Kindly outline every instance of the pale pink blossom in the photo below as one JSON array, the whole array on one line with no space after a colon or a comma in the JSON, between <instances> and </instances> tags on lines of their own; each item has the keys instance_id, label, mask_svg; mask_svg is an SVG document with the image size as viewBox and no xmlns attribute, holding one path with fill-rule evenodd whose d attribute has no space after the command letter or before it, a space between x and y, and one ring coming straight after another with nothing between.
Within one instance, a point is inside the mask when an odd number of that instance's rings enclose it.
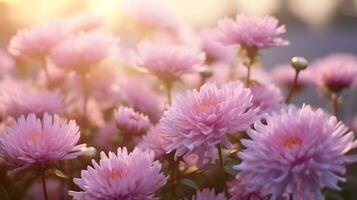
<instances>
[{"instance_id":1,"label":"pale pink blossom","mask_svg":"<svg viewBox=\"0 0 357 200\"><path fill-rule=\"evenodd\" d=\"M356 86L357 74L357 58L355 55L344 53L337 53L335 54L331 54L325 57L318 59L312 63L312 66L316 75L315 82L318 86L326 88L333 92L338 92L344 89Z\"/></svg>"},{"instance_id":2,"label":"pale pink blossom","mask_svg":"<svg viewBox=\"0 0 357 200\"><path fill-rule=\"evenodd\" d=\"M2 114L5 117L11 116L15 118L32 113L36 114L38 116L43 116L44 113L56 114L60 114L65 108L65 104L61 95L59 91L35 90L32 85L17 81L5 81L0 87L0 101L3 107Z\"/></svg>"},{"instance_id":3,"label":"pale pink blossom","mask_svg":"<svg viewBox=\"0 0 357 200\"><path fill-rule=\"evenodd\" d=\"M115 52L117 48L118 40L113 36L109 34L98 30L93 31L80 33L77 35L72 36L63 41L52 50L50 58L54 63L57 67L70 71L73 70L81 74L83 73L87 73L94 67L98 65L107 58L111 56Z\"/></svg>"},{"instance_id":4,"label":"pale pink blossom","mask_svg":"<svg viewBox=\"0 0 357 200\"><path fill-rule=\"evenodd\" d=\"M122 134L135 135L141 135L147 132L150 128L151 124L147 116L141 113L137 112L135 112L133 108L126 107L120 106L114 113L114 117L118 128Z\"/></svg>"},{"instance_id":5,"label":"pale pink blossom","mask_svg":"<svg viewBox=\"0 0 357 200\"><path fill-rule=\"evenodd\" d=\"M15 36L13 36L10 42L8 49L9 53L13 56L18 57L25 57L40 58L42 59L48 55L54 47L68 36L68 28L64 23L60 22L53 21L48 23L35 26L18 31Z\"/></svg>"},{"instance_id":6,"label":"pale pink blossom","mask_svg":"<svg viewBox=\"0 0 357 200\"><path fill-rule=\"evenodd\" d=\"M150 149L148 150L152 150L155 154L155 157L158 158L165 154L165 150L164 148L165 144L163 139L161 137L161 133L162 131L160 126L158 123L158 125L151 127L147 134L143 135L143 136L140 142L139 142L137 146L142 149L145 150Z\"/></svg>"},{"instance_id":7,"label":"pale pink blossom","mask_svg":"<svg viewBox=\"0 0 357 200\"><path fill-rule=\"evenodd\" d=\"M193 72L196 67L200 66L203 62L205 58L204 54L195 50L195 49L186 46L169 44L156 44L148 42L144 42L138 46L138 54L136 62L137 65L144 68L156 76L165 83L170 83L178 79L181 75Z\"/></svg>"},{"instance_id":8,"label":"pale pink blossom","mask_svg":"<svg viewBox=\"0 0 357 200\"><path fill-rule=\"evenodd\" d=\"M279 26L279 22L276 18L269 16L262 17L248 16L240 14L241 15L237 15L235 20L226 18L218 22L218 28L219 34L218 39L222 44L227 45L238 45L242 48L255 49L267 48L275 46L284 46L289 44L289 42L281 38L280 35L286 32L284 25Z\"/></svg>"}]
</instances>

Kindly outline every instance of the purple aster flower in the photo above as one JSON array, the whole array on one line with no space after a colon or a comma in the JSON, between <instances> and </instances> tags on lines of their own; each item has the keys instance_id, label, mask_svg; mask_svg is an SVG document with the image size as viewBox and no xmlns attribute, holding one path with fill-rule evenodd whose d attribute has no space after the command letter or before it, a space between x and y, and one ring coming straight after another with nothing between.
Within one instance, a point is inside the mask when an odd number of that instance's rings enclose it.
<instances>
[{"instance_id":1,"label":"purple aster flower","mask_svg":"<svg viewBox=\"0 0 357 200\"><path fill-rule=\"evenodd\" d=\"M252 98L253 105L260 108L260 113L270 112L280 110L283 106L283 97L281 92L279 88L272 84L267 84L267 85L256 83L252 83L249 87L253 96L253 100Z\"/></svg>"},{"instance_id":2,"label":"purple aster flower","mask_svg":"<svg viewBox=\"0 0 357 200\"><path fill-rule=\"evenodd\" d=\"M24 57L43 58L49 54L53 47L57 45L60 42L67 36L69 32L67 27L64 23L60 22L49 22L49 23L36 26L26 29L18 31L16 35L11 39L8 49L9 53L14 56L23 58Z\"/></svg>"},{"instance_id":3,"label":"purple aster flower","mask_svg":"<svg viewBox=\"0 0 357 200\"><path fill-rule=\"evenodd\" d=\"M164 114L160 122L163 133L161 137L165 140L167 153L176 150L175 156L189 155L195 152L199 157L199 163L202 163L205 155L210 148L214 147L218 144L223 143L226 148L231 148L232 144L227 140L226 135L237 131L242 131L246 129L253 123L261 117L257 114L259 110L258 108L250 109L253 105L252 100L253 97L249 89L244 88L243 84L236 82L231 82L220 87L213 83L207 83L201 87L199 91L189 91L184 95L177 95L173 104Z\"/></svg>"},{"instance_id":4,"label":"purple aster flower","mask_svg":"<svg viewBox=\"0 0 357 200\"><path fill-rule=\"evenodd\" d=\"M117 125L117 126L121 133L125 134L134 135L141 135L147 132L151 125L151 124L147 116L141 113L135 112L132 108L120 106L115 112L114 115Z\"/></svg>"},{"instance_id":5,"label":"purple aster flower","mask_svg":"<svg viewBox=\"0 0 357 200\"><path fill-rule=\"evenodd\" d=\"M196 194L192 196L192 200L227 200L229 199L225 197L224 193L220 193L216 195L214 189L211 190L207 188L205 188L196 192Z\"/></svg>"},{"instance_id":6,"label":"purple aster flower","mask_svg":"<svg viewBox=\"0 0 357 200\"><path fill-rule=\"evenodd\" d=\"M165 44L161 45L160 45L147 42L140 44L138 50L137 65L145 68L150 72L155 75L161 80L165 83L170 83L178 79L182 74L193 72L194 68L202 64L205 58L205 55L191 48L184 46L169 44Z\"/></svg>"},{"instance_id":7,"label":"purple aster flower","mask_svg":"<svg viewBox=\"0 0 357 200\"><path fill-rule=\"evenodd\" d=\"M290 66L290 64L281 64L276 66L275 66L271 72L274 80L277 84L290 88L293 84L296 71L295 69ZM313 75L312 70L313 69L309 68L305 70L301 70L299 73L298 79L295 87L300 88L308 86L313 84Z\"/></svg>"},{"instance_id":8,"label":"purple aster flower","mask_svg":"<svg viewBox=\"0 0 357 200\"><path fill-rule=\"evenodd\" d=\"M127 148L118 148L117 153L109 152L108 156L103 152L100 153L100 161L98 163L92 159L92 166L88 166L86 170L81 170L81 178L75 178L74 181L83 191L78 192L70 191L69 194L76 200L110 200L114 199L127 200L155 200L154 193L167 182L164 174L160 172L161 168L161 163L158 161L154 161L154 156L153 152L147 151L143 151L137 148L136 147L132 153L128 153Z\"/></svg>"},{"instance_id":9,"label":"purple aster flower","mask_svg":"<svg viewBox=\"0 0 357 200\"><path fill-rule=\"evenodd\" d=\"M147 134L143 136L141 140L138 144L138 147L144 150L148 150L147 149L151 150L155 153L155 157L158 158L165 154L165 150L164 147L165 145L163 140L161 137L161 133L162 131L159 123L158 125L151 127Z\"/></svg>"},{"instance_id":10,"label":"purple aster flower","mask_svg":"<svg viewBox=\"0 0 357 200\"><path fill-rule=\"evenodd\" d=\"M262 191L253 187L254 188L249 188L246 183L250 178L250 174L238 174L234 180L227 183L227 184L229 188L229 193L231 194L232 198L232 200L236 199L239 200L259 200L263 199Z\"/></svg>"},{"instance_id":11,"label":"purple aster flower","mask_svg":"<svg viewBox=\"0 0 357 200\"><path fill-rule=\"evenodd\" d=\"M314 110L309 106L304 105L300 110L294 107L289 107L266 117L266 123L258 121L255 123L254 128L247 131L251 139L247 139L241 140L242 144L248 148L238 153L238 157L243 161L234 168L241 171L242 176L248 175L247 187L254 189L262 188L262 190L272 194L273 199L286 193L292 193L295 200L302 199L322 199L320 190L326 187L339 190L337 183L346 179L342 177L346 172L345 165L349 163L357 160L355 156L344 155L350 150L356 147L357 143L354 139L354 136L342 122L338 122L336 117L327 115L322 109Z\"/></svg>"},{"instance_id":12,"label":"purple aster flower","mask_svg":"<svg viewBox=\"0 0 357 200\"><path fill-rule=\"evenodd\" d=\"M242 15L237 15L235 20L226 18L218 22L218 26L219 34L218 38L221 43L225 45L238 45L243 48L256 49L267 48L275 46L281 46L288 45L289 42L279 37L282 34L286 32L284 25L279 26L279 21L275 18L270 16L266 16L261 18L257 17Z\"/></svg>"},{"instance_id":13,"label":"purple aster flower","mask_svg":"<svg viewBox=\"0 0 357 200\"><path fill-rule=\"evenodd\" d=\"M46 112L50 114L58 114L62 112L65 106L61 95L59 91L50 91L46 90L36 91L28 84L21 82L17 82L9 80L4 82L1 86L0 101L3 106L3 113L4 117L13 116L11 117L17 118L22 115L26 115L30 113L33 113L40 117Z\"/></svg>"},{"instance_id":14,"label":"purple aster flower","mask_svg":"<svg viewBox=\"0 0 357 200\"><path fill-rule=\"evenodd\" d=\"M93 31L82 33L68 38L55 47L52 51L50 57L57 67L68 70L73 70L80 73L80 74L88 72L93 67L97 65L107 58L111 56L114 51L116 51L117 45L118 40L113 36L109 34L102 31L95 30Z\"/></svg>"},{"instance_id":15,"label":"purple aster flower","mask_svg":"<svg viewBox=\"0 0 357 200\"><path fill-rule=\"evenodd\" d=\"M43 119L36 118L35 114L29 114L26 118L22 116L15 122L11 126L6 128L3 134L0 134L0 155L6 158L6 162L16 167L26 167L35 164L50 165L60 160L73 159L81 155L89 153L93 151L92 147L87 149L86 144L76 145L79 140L80 136L79 128L73 120L69 121L63 120L57 115L52 116L45 113Z\"/></svg>"},{"instance_id":16,"label":"purple aster flower","mask_svg":"<svg viewBox=\"0 0 357 200\"><path fill-rule=\"evenodd\" d=\"M332 54L320 59L316 60L312 65L315 70L317 77L316 84L321 87L325 87L333 92L338 92L346 88L356 85L357 69L357 57L350 54L341 53L339 54Z\"/></svg>"},{"instance_id":17,"label":"purple aster flower","mask_svg":"<svg viewBox=\"0 0 357 200\"><path fill-rule=\"evenodd\" d=\"M200 32L200 37L202 45L203 50L206 52L207 56L207 60L212 61L221 61L230 63L234 60L235 52L233 47L224 46L214 39L218 38L217 37L218 32L214 29L205 29Z\"/></svg>"},{"instance_id":18,"label":"purple aster flower","mask_svg":"<svg viewBox=\"0 0 357 200\"><path fill-rule=\"evenodd\" d=\"M157 93L150 87L150 83L141 78L141 79L135 77L131 77L124 81L120 85L121 97L127 106L134 108L137 111L139 111L147 115L153 123L157 123L161 117L163 110L163 105L162 101ZM140 92L138 92L138 88L140 88Z\"/></svg>"}]
</instances>

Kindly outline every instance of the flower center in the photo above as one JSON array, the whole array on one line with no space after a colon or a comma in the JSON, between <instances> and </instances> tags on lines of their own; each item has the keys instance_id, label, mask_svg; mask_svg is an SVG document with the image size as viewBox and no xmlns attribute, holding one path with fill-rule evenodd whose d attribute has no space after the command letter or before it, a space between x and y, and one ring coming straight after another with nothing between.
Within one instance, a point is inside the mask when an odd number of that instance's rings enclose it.
<instances>
[{"instance_id":1,"label":"flower center","mask_svg":"<svg viewBox=\"0 0 357 200\"><path fill-rule=\"evenodd\" d=\"M296 137L294 137L286 139L283 143L284 147L291 148L294 146L298 145L299 147L302 143L302 140L300 138Z\"/></svg>"},{"instance_id":2,"label":"flower center","mask_svg":"<svg viewBox=\"0 0 357 200\"><path fill-rule=\"evenodd\" d=\"M117 170L112 170L110 175L112 179L117 180L115 179L120 179L121 177L121 175L119 171Z\"/></svg>"},{"instance_id":3,"label":"flower center","mask_svg":"<svg viewBox=\"0 0 357 200\"><path fill-rule=\"evenodd\" d=\"M212 103L210 102L203 102L200 104L196 105L196 111L200 113L205 111L212 106Z\"/></svg>"},{"instance_id":4,"label":"flower center","mask_svg":"<svg viewBox=\"0 0 357 200\"><path fill-rule=\"evenodd\" d=\"M41 139L41 134L37 132L33 132L32 134L31 132L31 138L33 141L37 141Z\"/></svg>"}]
</instances>

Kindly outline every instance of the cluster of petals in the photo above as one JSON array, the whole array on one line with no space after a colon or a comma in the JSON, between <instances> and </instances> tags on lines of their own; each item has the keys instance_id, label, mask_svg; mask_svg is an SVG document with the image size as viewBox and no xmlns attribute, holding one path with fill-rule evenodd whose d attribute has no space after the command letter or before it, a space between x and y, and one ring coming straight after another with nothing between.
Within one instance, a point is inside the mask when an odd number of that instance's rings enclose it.
<instances>
[{"instance_id":1,"label":"cluster of petals","mask_svg":"<svg viewBox=\"0 0 357 200\"><path fill-rule=\"evenodd\" d=\"M351 87L356 85L357 81L356 76L357 78L357 58L355 55L344 53L338 53L334 54L331 54L323 58L316 60L313 64L314 71L317 76L316 80L316 84L321 87L325 87L334 92L338 92L343 89Z\"/></svg>"},{"instance_id":2,"label":"cluster of petals","mask_svg":"<svg viewBox=\"0 0 357 200\"><path fill-rule=\"evenodd\" d=\"M10 126L5 129L4 133L0 134L0 153L6 160L6 162L16 167L20 168L36 164L49 165L54 163L57 161L67 159L73 159L81 155L92 153L93 149L91 148L87 148L85 144L76 145L79 140L80 136L79 128L73 120L69 121L63 120L57 115L50 115L45 113L42 119L36 117L35 114L30 114L26 117L22 116Z\"/></svg>"},{"instance_id":3,"label":"cluster of petals","mask_svg":"<svg viewBox=\"0 0 357 200\"><path fill-rule=\"evenodd\" d=\"M141 113L137 112L135 112L133 108L132 108L121 106L114 112L114 117L116 121L117 126L121 133L125 134L136 135L140 135L146 133L149 129L151 125L151 124L147 116Z\"/></svg>"},{"instance_id":4,"label":"cluster of petals","mask_svg":"<svg viewBox=\"0 0 357 200\"><path fill-rule=\"evenodd\" d=\"M113 36L103 31L97 30L87 32L82 32L76 35L73 35L62 42L55 47L51 52L50 58L57 67L70 71L75 71L81 73L87 73L92 68L101 63L105 59L109 57L116 51L118 40Z\"/></svg>"},{"instance_id":5,"label":"cluster of petals","mask_svg":"<svg viewBox=\"0 0 357 200\"><path fill-rule=\"evenodd\" d=\"M251 139L246 139L240 140L246 149L238 153L238 157L242 160L241 164L235 166L234 168L241 171L242 176L249 176L249 180L246 183L248 188L255 189L261 189L266 193L271 193L273 199L283 195L285 193L289 193L293 195L293 199L322 199L321 190L326 187L332 189L339 190L337 183L346 179L342 177L346 172L345 164L356 161L356 157L352 155L344 155L350 150L356 147L357 143L354 138L353 132L349 131L349 128L342 123L337 121L336 117L330 116L320 109L315 110L306 104L302 108L288 107L281 110L266 117L266 122L257 121L254 125L254 128L248 129L247 133Z\"/></svg>"},{"instance_id":6,"label":"cluster of petals","mask_svg":"<svg viewBox=\"0 0 357 200\"><path fill-rule=\"evenodd\" d=\"M228 200L228 198L226 198L224 193L222 193L216 194L213 188L211 191L209 188L205 188L201 190L196 192L196 194L192 196L192 200Z\"/></svg>"},{"instance_id":7,"label":"cluster of petals","mask_svg":"<svg viewBox=\"0 0 357 200\"><path fill-rule=\"evenodd\" d=\"M283 106L283 97L280 89L274 85L272 84L266 84L254 83L249 86L249 87L253 96L253 97L252 101L254 106L259 107L260 111L260 113L270 112L280 110Z\"/></svg>"},{"instance_id":8,"label":"cluster of petals","mask_svg":"<svg viewBox=\"0 0 357 200\"><path fill-rule=\"evenodd\" d=\"M150 72L166 83L171 82L179 78L182 74L193 72L194 68L202 64L205 58L204 53L199 52L192 48L186 46L170 44L164 44L160 45L147 42L145 42L139 45L138 50L137 65L145 68Z\"/></svg>"},{"instance_id":9,"label":"cluster of petals","mask_svg":"<svg viewBox=\"0 0 357 200\"><path fill-rule=\"evenodd\" d=\"M162 137L165 141L165 148L167 152L176 151L175 155L178 157L182 156L186 156L194 153L198 155L199 159L198 163L202 163L203 159L210 148L214 147L218 144L224 144L227 149L233 147L226 136L231 133L245 130L253 123L260 118L259 112L259 108L252 108L253 105L252 100L253 97L249 89L244 87L242 83L238 82L231 82L219 87L214 83L207 83L201 87L199 91L195 90L188 91L185 95L177 95L172 106L169 107L160 121L162 132Z\"/></svg>"},{"instance_id":10,"label":"cluster of petals","mask_svg":"<svg viewBox=\"0 0 357 200\"><path fill-rule=\"evenodd\" d=\"M155 200L154 193L167 182L165 176L161 171L161 163L158 161L154 161L154 154L150 151L143 151L136 147L133 152L129 153L125 147L123 148L118 148L117 153L109 152L108 156L103 152L100 153L100 160L98 163L92 159L92 166L88 166L86 170L81 170L81 178L75 178L74 182L83 190L78 192L74 191L70 191L69 194L76 200L110 200L114 199L127 200Z\"/></svg>"},{"instance_id":11,"label":"cluster of petals","mask_svg":"<svg viewBox=\"0 0 357 200\"><path fill-rule=\"evenodd\" d=\"M156 158L158 158L165 154L165 145L164 141L161 137L161 133L162 131L159 123L155 126L151 127L149 131L143 136L141 140L138 144L137 146L142 149L145 150L150 150L154 152Z\"/></svg>"},{"instance_id":12,"label":"cluster of petals","mask_svg":"<svg viewBox=\"0 0 357 200\"><path fill-rule=\"evenodd\" d=\"M132 77L122 81L119 85L121 98L128 107L131 107L143 113L148 116L153 123L157 123L162 115L163 109L162 101L160 97L150 86L150 82L144 80L137 77ZM140 92L138 92L138 88L140 88Z\"/></svg>"},{"instance_id":13,"label":"cluster of petals","mask_svg":"<svg viewBox=\"0 0 357 200\"><path fill-rule=\"evenodd\" d=\"M227 183L227 185L229 188L228 190L230 194L233 197L230 199L235 200L259 200L263 199L264 195L263 197L262 191L254 187L250 187L246 184L250 177L250 174L246 173L245 174L241 174L239 173L234 180L231 181Z\"/></svg>"},{"instance_id":14,"label":"cluster of petals","mask_svg":"<svg viewBox=\"0 0 357 200\"><path fill-rule=\"evenodd\" d=\"M284 25L279 26L279 21L275 18L270 16L260 17L241 15L237 15L235 20L226 18L218 22L218 29L219 33L218 38L219 42L225 45L238 45L244 48L252 48L254 49L267 48L275 46L282 46L287 45L290 43L278 36L286 32Z\"/></svg>"}]
</instances>

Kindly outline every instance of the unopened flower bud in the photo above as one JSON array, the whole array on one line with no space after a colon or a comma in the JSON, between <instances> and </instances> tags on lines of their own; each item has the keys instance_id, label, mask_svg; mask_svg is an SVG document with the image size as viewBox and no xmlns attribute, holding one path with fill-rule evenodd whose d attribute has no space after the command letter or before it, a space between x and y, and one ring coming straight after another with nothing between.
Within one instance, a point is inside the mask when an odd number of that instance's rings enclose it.
<instances>
[{"instance_id":1,"label":"unopened flower bud","mask_svg":"<svg viewBox=\"0 0 357 200\"><path fill-rule=\"evenodd\" d=\"M294 57L290 60L292 61L290 62L292 67L296 70L303 70L307 68L308 66L308 62L306 58L302 57Z\"/></svg>"}]
</instances>

